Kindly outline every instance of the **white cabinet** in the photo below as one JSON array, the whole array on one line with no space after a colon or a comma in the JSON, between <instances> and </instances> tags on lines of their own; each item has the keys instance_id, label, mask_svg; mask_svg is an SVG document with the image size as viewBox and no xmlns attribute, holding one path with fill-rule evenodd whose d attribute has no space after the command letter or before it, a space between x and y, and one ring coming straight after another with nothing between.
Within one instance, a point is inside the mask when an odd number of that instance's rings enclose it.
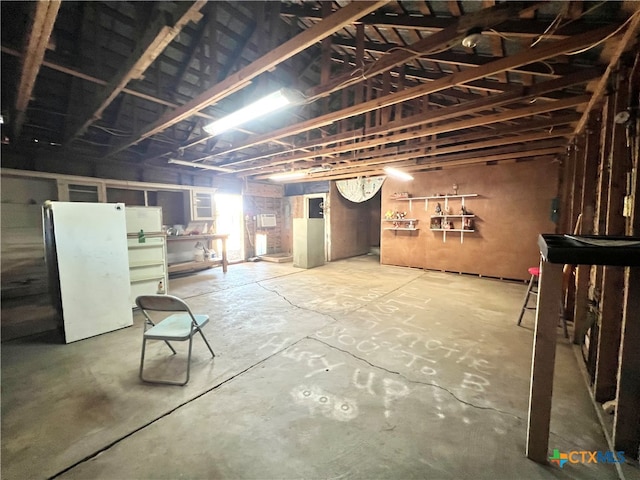
<instances>
[{"instance_id":1,"label":"white cabinet","mask_svg":"<svg viewBox=\"0 0 640 480\"><path fill-rule=\"evenodd\" d=\"M129 269L131 289L130 305L135 306L135 300L139 295L157 294L160 281L166 294L168 292L168 278L166 236L162 231L162 207L148 207L130 206L125 209L126 216L127 236L129 263Z\"/></svg>"},{"instance_id":2,"label":"white cabinet","mask_svg":"<svg viewBox=\"0 0 640 480\"><path fill-rule=\"evenodd\" d=\"M137 234L128 234L129 267L131 288L131 304L135 307L135 300L139 295L156 294L158 291L159 282L162 282L165 292L168 292L168 276L166 262L166 236L162 234L145 235L144 242L140 243L139 238Z\"/></svg>"}]
</instances>

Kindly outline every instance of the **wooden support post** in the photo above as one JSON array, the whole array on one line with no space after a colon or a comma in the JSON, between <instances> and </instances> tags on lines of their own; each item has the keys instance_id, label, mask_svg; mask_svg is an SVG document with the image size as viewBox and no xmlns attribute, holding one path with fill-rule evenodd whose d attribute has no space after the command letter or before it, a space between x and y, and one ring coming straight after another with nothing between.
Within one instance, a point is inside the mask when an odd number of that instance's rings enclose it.
<instances>
[{"instance_id":1,"label":"wooden support post","mask_svg":"<svg viewBox=\"0 0 640 480\"><path fill-rule=\"evenodd\" d=\"M600 125L598 112L593 111L590 117L586 132L586 141L584 169L582 175L582 196L580 209L582 216L580 234L588 235L593 233L593 226L595 202L595 192L597 184L597 173L599 153ZM576 288L574 318L573 343L580 345L584 342L584 337L589 326L587 321L588 309L588 298L589 282L591 266L585 265L579 265L576 270Z\"/></svg>"},{"instance_id":2,"label":"wooden support post","mask_svg":"<svg viewBox=\"0 0 640 480\"><path fill-rule=\"evenodd\" d=\"M640 374L640 347L640 323L638 316L640 309L640 267L627 267L625 274L625 292L622 337L620 345L620 359L617 378L617 406L614 419L613 432L613 441L615 449L626 453L627 457L631 457L637 460L640 446Z\"/></svg>"},{"instance_id":3,"label":"wooden support post","mask_svg":"<svg viewBox=\"0 0 640 480\"><path fill-rule=\"evenodd\" d=\"M618 354L620 343L622 316L622 306L624 291L624 269L620 267L605 266L603 272L601 306L601 320L598 341L597 359L594 384L594 394L596 401L603 402L615 398L616 384L616 374L618 370ZM625 235L625 220L623 216L623 207L626 183L626 172L629 168L628 161L628 150L626 144L626 126L613 123L613 117L616 112L624 110L627 106L628 94L628 80L625 73L623 69L620 72L617 93L609 121L613 124L612 133L611 147L608 151L609 177L609 184L607 200L606 229L606 235Z\"/></svg>"},{"instance_id":4,"label":"wooden support post","mask_svg":"<svg viewBox=\"0 0 640 480\"><path fill-rule=\"evenodd\" d=\"M561 173L560 186L560 217L558 223L558 233L564 233L571 232L570 227L571 204L570 200L571 188L571 183L575 169L576 158L575 157L575 148L572 148L570 152L564 157L563 166Z\"/></svg>"},{"instance_id":5,"label":"wooden support post","mask_svg":"<svg viewBox=\"0 0 640 480\"><path fill-rule=\"evenodd\" d=\"M624 308L617 380L617 406L614 419L613 432L613 442L615 448L625 452L628 457L632 457L638 460L640 445L640 374L640 347L640 322L638 316L640 309L640 267L625 269L625 289ZM631 212L627 227L627 233L631 235L640 235L640 195L638 191L640 159L638 127L640 127L640 119L636 119L636 137L630 139L631 165ZM631 107L638 107L638 99L640 72L640 54L637 54L630 82L631 87L630 91Z\"/></svg>"},{"instance_id":6,"label":"wooden support post","mask_svg":"<svg viewBox=\"0 0 640 480\"><path fill-rule=\"evenodd\" d=\"M551 410L558 318L561 295L563 265L541 261L534 338L533 352L531 370L528 418L526 454L529 459L543 464L548 462L548 445Z\"/></svg>"},{"instance_id":7,"label":"wooden support post","mask_svg":"<svg viewBox=\"0 0 640 480\"><path fill-rule=\"evenodd\" d=\"M574 167L571 181L569 197L570 206L569 210L568 227L567 232L575 234L579 232L578 220L581 214L582 192L583 177L586 158L586 139L584 134L577 136L573 151L574 155ZM565 321L573 321L575 306L575 265L567 265L564 267L563 290L564 295L563 302L563 314Z\"/></svg>"}]
</instances>

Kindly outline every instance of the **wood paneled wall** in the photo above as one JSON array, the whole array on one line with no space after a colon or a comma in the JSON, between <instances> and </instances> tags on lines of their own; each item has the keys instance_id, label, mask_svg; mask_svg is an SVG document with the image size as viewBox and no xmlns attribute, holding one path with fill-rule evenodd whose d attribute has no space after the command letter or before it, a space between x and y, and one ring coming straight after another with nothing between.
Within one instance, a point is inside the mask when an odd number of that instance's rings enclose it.
<instances>
[{"instance_id":1,"label":"wood paneled wall","mask_svg":"<svg viewBox=\"0 0 640 480\"><path fill-rule=\"evenodd\" d=\"M554 233L556 228L551 218L551 204L557 193L559 164L544 160L457 168L414 174L414 181L402 182L388 177L382 189L382 215L388 210L407 211L407 217L418 218L417 231L398 231L384 230L385 224L381 233L381 263L474 274L501 278L526 280L530 277L526 269L539 264L539 252L536 239L540 233ZM459 232L448 232L443 243L443 232L430 230L430 216L435 214L436 202L445 203L441 200L429 200L426 212L424 199L410 202L390 199L394 192L408 192L413 197L453 194L453 184L458 185L458 194L479 194L464 201L467 208L474 215L475 232L465 232L462 244ZM450 199L449 204L454 214L459 213L460 199Z\"/></svg>"},{"instance_id":2,"label":"wood paneled wall","mask_svg":"<svg viewBox=\"0 0 640 480\"><path fill-rule=\"evenodd\" d=\"M330 212L329 217L331 225L331 253L330 257L332 261L368 253L371 245L370 220L372 213L379 216L379 208L375 198L359 203L352 202L344 198L337 189L335 182L331 182L331 189L329 195Z\"/></svg>"}]
</instances>

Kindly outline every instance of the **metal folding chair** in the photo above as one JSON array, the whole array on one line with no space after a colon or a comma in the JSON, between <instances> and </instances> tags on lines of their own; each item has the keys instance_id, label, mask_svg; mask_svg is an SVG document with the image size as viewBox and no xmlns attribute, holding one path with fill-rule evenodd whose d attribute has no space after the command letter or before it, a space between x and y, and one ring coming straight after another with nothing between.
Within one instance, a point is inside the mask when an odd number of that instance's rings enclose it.
<instances>
[{"instance_id":1,"label":"metal folding chair","mask_svg":"<svg viewBox=\"0 0 640 480\"><path fill-rule=\"evenodd\" d=\"M184 386L189 381L193 336L199 332L213 357L216 357L201 328L209 322L209 316L204 314L196 315L192 313L189 307L184 301L177 297L169 295L144 295L136 298L136 303L145 317L141 359L139 375L143 382ZM185 382L144 378L144 364L146 345L147 340L163 340L175 355L176 351L169 341L189 341L186 376ZM167 316L161 320L154 322L149 313L153 311L158 312L165 312Z\"/></svg>"}]
</instances>

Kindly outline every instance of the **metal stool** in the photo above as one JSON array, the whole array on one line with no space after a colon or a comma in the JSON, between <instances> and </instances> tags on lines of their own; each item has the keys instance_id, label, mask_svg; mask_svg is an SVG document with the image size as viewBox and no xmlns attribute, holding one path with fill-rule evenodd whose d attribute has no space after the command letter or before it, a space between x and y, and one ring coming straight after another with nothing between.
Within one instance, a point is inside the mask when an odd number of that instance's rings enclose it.
<instances>
[{"instance_id":1,"label":"metal stool","mask_svg":"<svg viewBox=\"0 0 640 480\"><path fill-rule=\"evenodd\" d=\"M530 296L533 295L537 298L538 292L538 280L540 272L540 267L531 267L527 270L531 276L525 296L522 308L518 320L517 325L520 326L522 321L525 310L533 309L533 310L537 309L537 300L535 306L528 306ZM562 320L562 324L565 338L569 338L566 319L562 313L563 309L561 304L560 309L560 316Z\"/></svg>"}]
</instances>

